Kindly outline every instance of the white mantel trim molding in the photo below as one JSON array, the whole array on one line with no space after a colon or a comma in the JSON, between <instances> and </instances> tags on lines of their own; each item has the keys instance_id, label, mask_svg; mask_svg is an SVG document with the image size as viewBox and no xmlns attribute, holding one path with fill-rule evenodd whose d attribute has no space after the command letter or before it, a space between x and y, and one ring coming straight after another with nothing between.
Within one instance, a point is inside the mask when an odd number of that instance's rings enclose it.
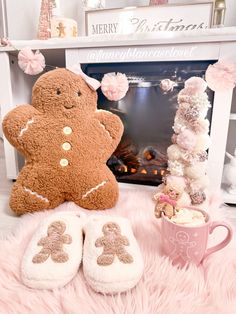
<instances>
[{"instance_id":1,"label":"white mantel trim molding","mask_svg":"<svg viewBox=\"0 0 236 314\"><path fill-rule=\"evenodd\" d=\"M118 35L107 35L105 36L101 35L89 37L89 36L67 39L54 38L47 40L13 40L12 43L14 47L0 47L0 51L12 51L21 49L24 47L28 46L32 49L66 49L75 48L110 47L133 46L140 46L170 44L196 43L215 42L227 42L236 41L236 27L227 27L223 28L214 28L202 30L196 30L177 32L164 31L156 33L150 33Z\"/></svg>"}]
</instances>

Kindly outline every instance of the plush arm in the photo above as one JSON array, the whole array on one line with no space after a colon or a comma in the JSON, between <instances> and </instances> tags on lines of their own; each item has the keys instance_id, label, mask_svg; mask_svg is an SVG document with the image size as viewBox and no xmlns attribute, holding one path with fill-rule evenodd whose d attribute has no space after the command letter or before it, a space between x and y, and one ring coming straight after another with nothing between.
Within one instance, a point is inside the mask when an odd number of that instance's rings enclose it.
<instances>
[{"instance_id":1,"label":"plush arm","mask_svg":"<svg viewBox=\"0 0 236 314\"><path fill-rule=\"evenodd\" d=\"M127 239L124 235L121 239L121 243L126 246L129 246L129 242L128 237Z\"/></svg>"},{"instance_id":2,"label":"plush arm","mask_svg":"<svg viewBox=\"0 0 236 314\"><path fill-rule=\"evenodd\" d=\"M3 122L3 130L4 134L10 143L14 146L21 152L24 154L27 149L25 143L31 132L32 125L34 124L35 120L34 116L36 116L38 112L35 108L30 105L20 105L11 111L4 117Z\"/></svg>"},{"instance_id":3,"label":"plush arm","mask_svg":"<svg viewBox=\"0 0 236 314\"><path fill-rule=\"evenodd\" d=\"M39 246L43 246L47 243L48 239L47 237L43 237L45 238L41 238L38 242L37 245Z\"/></svg>"},{"instance_id":4,"label":"plush arm","mask_svg":"<svg viewBox=\"0 0 236 314\"><path fill-rule=\"evenodd\" d=\"M122 135L123 133L124 127L119 117L118 116L107 111L99 110L95 113L95 118L98 119L101 125L104 129L110 136L112 143L113 149L115 149L119 143Z\"/></svg>"},{"instance_id":5,"label":"plush arm","mask_svg":"<svg viewBox=\"0 0 236 314\"><path fill-rule=\"evenodd\" d=\"M103 237L101 237L97 239L95 243L95 245L96 247L100 247L104 246L104 242L105 238Z\"/></svg>"},{"instance_id":6,"label":"plush arm","mask_svg":"<svg viewBox=\"0 0 236 314\"><path fill-rule=\"evenodd\" d=\"M72 240L71 236L68 234L66 234L62 236L63 242L65 244L71 244Z\"/></svg>"}]
</instances>

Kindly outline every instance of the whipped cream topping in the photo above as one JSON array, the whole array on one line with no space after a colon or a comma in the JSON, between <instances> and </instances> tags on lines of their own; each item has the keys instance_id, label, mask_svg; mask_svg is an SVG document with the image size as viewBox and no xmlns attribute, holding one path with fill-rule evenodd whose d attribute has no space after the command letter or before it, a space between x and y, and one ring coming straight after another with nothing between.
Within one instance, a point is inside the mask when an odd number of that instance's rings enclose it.
<instances>
[{"instance_id":1,"label":"whipped cream topping","mask_svg":"<svg viewBox=\"0 0 236 314\"><path fill-rule=\"evenodd\" d=\"M200 225L205 223L206 221L205 217L202 212L195 210L183 208L176 212L175 215L170 218L171 221L177 224L191 226L195 226Z\"/></svg>"}]
</instances>

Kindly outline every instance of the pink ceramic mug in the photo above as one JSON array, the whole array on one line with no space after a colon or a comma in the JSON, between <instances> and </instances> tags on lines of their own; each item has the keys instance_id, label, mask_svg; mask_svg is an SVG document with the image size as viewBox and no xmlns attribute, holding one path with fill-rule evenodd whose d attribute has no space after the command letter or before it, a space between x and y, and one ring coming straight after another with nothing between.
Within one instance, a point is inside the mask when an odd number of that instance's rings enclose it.
<instances>
[{"instance_id":1,"label":"pink ceramic mug","mask_svg":"<svg viewBox=\"0 0 236 314\"><path fill-rule=\"evenodd\" d=\"M203 213L206 218L206 223L196 226L190 226L177 224L169 220L166 216L162 215L162 224L161 229L163 249L164 253L172 260L174 265L178 265L183 266L188 263L192 262L198 265L202 262L204 258L213 253L223 248L231 241L233 233L232 229L229 224L219 221L211 221L209 215L204 211L197 208L191 207L184 207L190 209L197 210ZM208 240L209 236L217 226L223 226L228 230L227 235L223 241L216 245L210 248L207 248Z\"/></svg>"}]
</instances>

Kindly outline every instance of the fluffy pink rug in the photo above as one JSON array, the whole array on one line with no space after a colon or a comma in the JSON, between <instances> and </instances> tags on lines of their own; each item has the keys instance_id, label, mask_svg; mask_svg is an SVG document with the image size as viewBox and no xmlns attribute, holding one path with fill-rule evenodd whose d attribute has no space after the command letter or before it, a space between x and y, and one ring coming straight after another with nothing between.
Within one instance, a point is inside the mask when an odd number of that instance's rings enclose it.
<instances>
[{"instance_id":1,"label":"fluffy pink rug","mask_svg":"<svg viewBox=\"0 0 236 314\"><path fill-rule=\"evenodd\" d=\"M153 189L134 188L126 189L122 186L119 202L115 208L106 212L127 216L131 221L136 235L142 250L145 262L145 272L143 278L136 288L124 294L113 296L105 296L93 292L84 280L82 269L70 284L61 289L50 291L39 291L28 288L21 284L19 270L23 253L31 236L41 219L50 213L38 213L22 217L20 225L10 237L0 240L0 313L9 314L20 313L59 314L63 313L68 314L90 314L99 313L130 314L134 313L139 314L185 314L198 314L202 313L213 314L231 314L236 313L236 254L233 242L226 248L208 258L200 268L193 266L181 270L171 265L168 259L161 255L159 239L160 235L158 222L153 218L153 204L152 199ZM210 209L212 218L216 219L223 216L213 202ZM61 206L56 210L70 210L79 209L74 204L68 203ZM218 238L224 235L219 231L211 238Z\"/></svg>"}]
</instances>

